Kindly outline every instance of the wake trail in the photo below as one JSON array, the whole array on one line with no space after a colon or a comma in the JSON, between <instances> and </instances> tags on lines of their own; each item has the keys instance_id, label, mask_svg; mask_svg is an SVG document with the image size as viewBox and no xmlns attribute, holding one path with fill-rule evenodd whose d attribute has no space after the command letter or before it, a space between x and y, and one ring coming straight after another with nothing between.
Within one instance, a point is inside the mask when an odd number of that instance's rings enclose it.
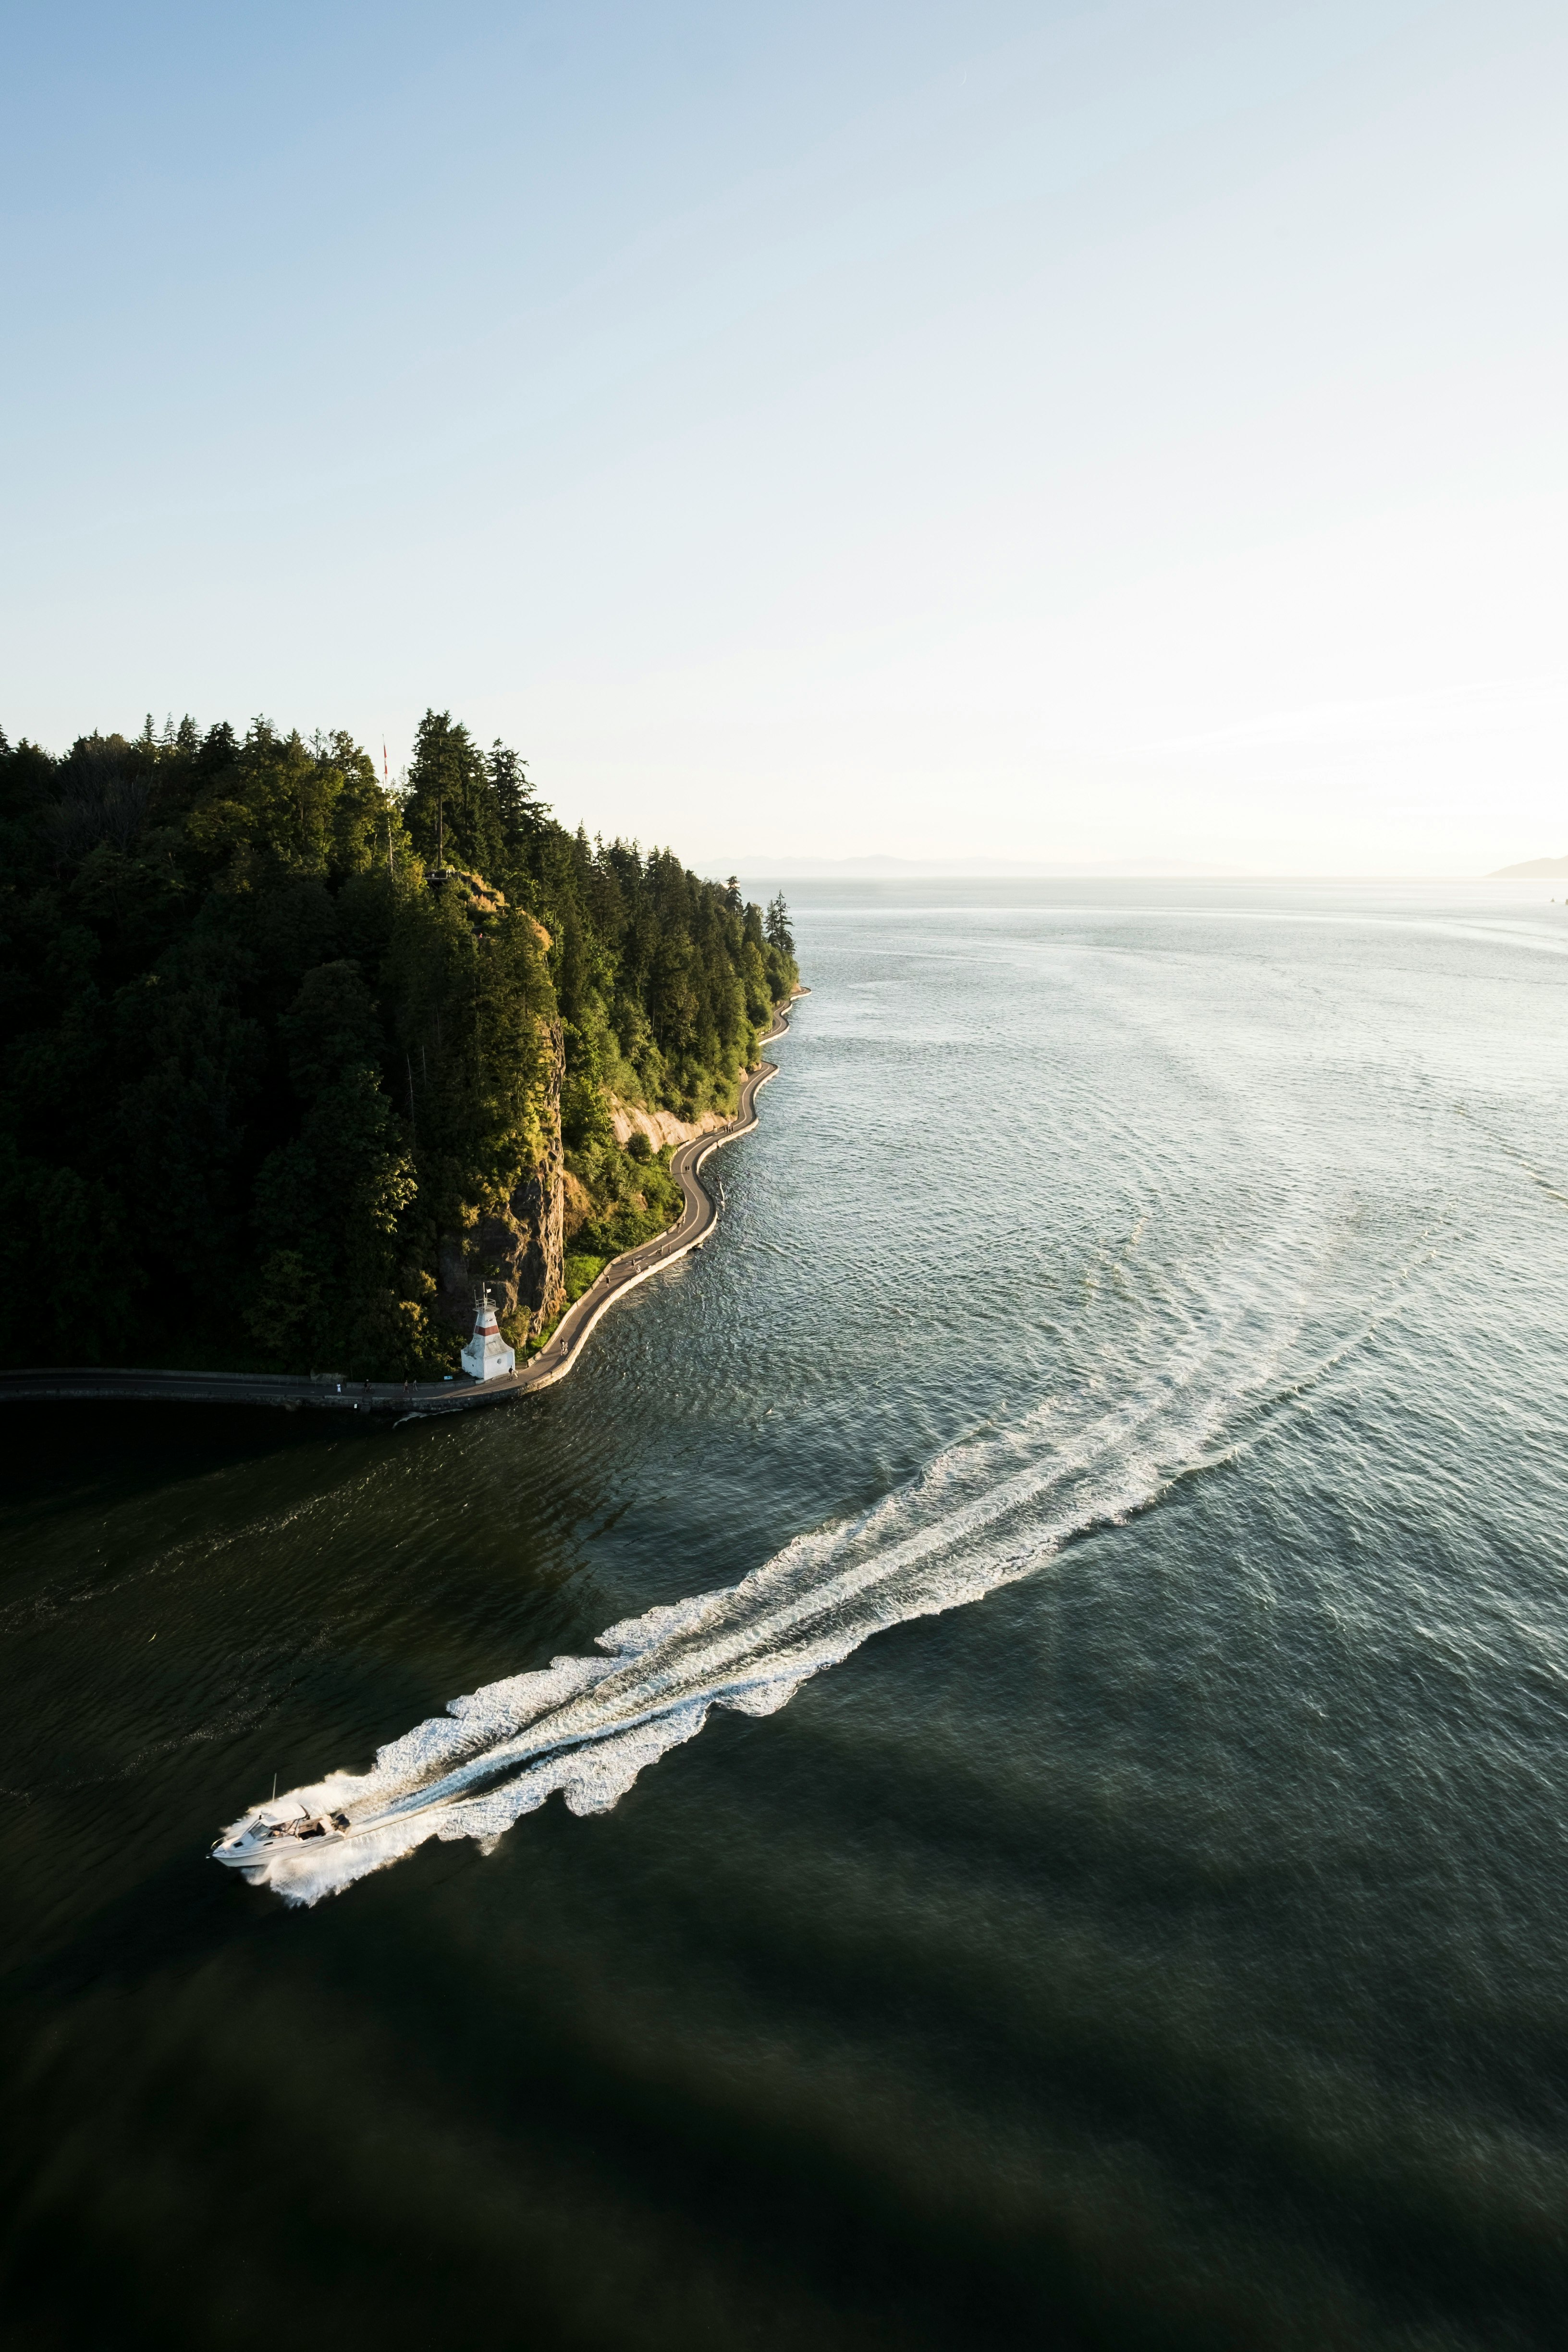
<instances>
[{"instance_id":1,"label":"wake trail","mask_svg":"<svg viewBox=\"0 0 1568 2352\"><path fill-rule=\"evenodd\" d=\"M1042 1567L1069 1538L1146 1507L1177 1475L1196 1466L1238 1412L1263 1394L1300 1328L1305 1301L1299 1236L1281 1235L1214 1286L1207 1304L1165 1348L1163 1360L1101 1411L1084 1396L1047 1402L1007 1429L961 1441L859 1516L805 1533L735 1585L656 1608L611 1626L595 1637L600 1656L571 1656L479 1688L381 1749L367 1774L336 1773L245 1815L341 1811L372 1826L318 1853L294 1853L247 1874L292 1903L309 1905L411 1852L430 1836L492 1842L558 1789L577 1815L609 1810L651 1762L700 1732L714 1705L757 1717L781 1709L808 1678L843 1661L878 1631L968 1603Z\"/></svg>"}]
</instances>

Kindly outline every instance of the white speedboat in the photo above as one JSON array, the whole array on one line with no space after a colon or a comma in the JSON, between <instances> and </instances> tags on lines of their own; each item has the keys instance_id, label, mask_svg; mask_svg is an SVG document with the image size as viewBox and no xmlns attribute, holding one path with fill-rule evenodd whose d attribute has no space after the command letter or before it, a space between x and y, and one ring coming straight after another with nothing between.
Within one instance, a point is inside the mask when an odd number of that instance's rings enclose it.
<instances>
[{"instance_id":1,"label":"white speedboat","mask_svg":"<svg viewBox=\"0 0 1568 2352\"><path fill-rule=\"evenodd\" d=\"M436 1809L464 1790L461 1775L454 1782L443 1782L356 1820L342 1811L326 1811L314 1814L304 1809L288 1817L274 1811L269 1805L259 1807L226 1830L210 1849L211 1858L229 1867L245 1870L315 1854L353 1837L399 1825L411 1815Z\"/></svg>"},{"instance_id":2,"label":"white speedboat","mask_svg":"<svg viewBox=\"0 0 1568 2352\"><path fill-rule=\"evenodd\" d=\"M211 1849L211 1859L240 1870L262 1868L272 1863L307 1857L347 1839L404 1825L410 1818L482 1793L489 1783L514 1773L519 1767L595 1745L667 1711L662 1696L639 1711L585 1729L570 1724L551 1738L547 1724L571 1716L574 1701L531 1726L517 1738L450 1771L436 1781L391 1801L379 1811L354 1819L341 1810L310 1813L303 1805L292 1815L279 1814L269 1804L258 1807L223 1832Z\"/></svg>"},{"instance_id":3,"label":"white speedboat","mask_svg":"<svg viewBox=\"0 0 1568 2352\"><path fill-rule=\"evenodd\" d=\"M244 1869L318 1852L351 1834L353 1825L346 1813L335 1811L314 1815L305 1811L288 1817L280 1817L263 1807L223 1834L211 1849L212 1858L226 1865Z\"/></svg>"}]
</instances>

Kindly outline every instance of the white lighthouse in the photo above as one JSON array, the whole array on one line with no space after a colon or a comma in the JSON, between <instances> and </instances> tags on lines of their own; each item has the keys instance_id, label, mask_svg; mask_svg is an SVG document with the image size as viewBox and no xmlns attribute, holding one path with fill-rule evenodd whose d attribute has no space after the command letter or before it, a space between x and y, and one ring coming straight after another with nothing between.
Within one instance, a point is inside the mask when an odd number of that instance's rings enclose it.
<instances>
[{"instance_id":1,"label":"white lighthouse","mask_svg":"<svg viewBox=\"0 0 1568 2352\"><path fill-rule=\"evenodd\" d=\"M473 1336L460 1356L464 1370L476 1381L484 1381L510 1375L515 1369L515 1353L505 1342L500 1331L488 1284L476 1293L476 1317Z\"/></svg>"}]
</instances>

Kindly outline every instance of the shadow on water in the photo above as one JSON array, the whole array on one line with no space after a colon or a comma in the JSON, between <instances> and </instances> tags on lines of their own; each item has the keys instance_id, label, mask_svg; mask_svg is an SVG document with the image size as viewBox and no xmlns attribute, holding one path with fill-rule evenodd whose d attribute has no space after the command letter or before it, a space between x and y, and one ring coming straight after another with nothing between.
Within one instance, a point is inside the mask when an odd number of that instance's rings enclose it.
<instances>
[{"instance_id":1,"label":"shadow on water","mask_svg":"<svg viewBox=\"0 0 1568 2352\"><path fill-rule=\"evenodd\" d=\"M77 1510L94 1505L108 1510L123 1501L248 1465L299 1465L309 1473L334 1452L349 1453L389 1436L386 1423L348 1414L332 1420L258 1408L172 1406L126 1401L122 1403L7 1404L0 1426L8 1455L5 1515L44 1516L52 1508Z\"/></svg>"},{"instance_id":2,"label":"shadow on water","mask_svg":"<svg viewBox=\"0 0 1568 2352\"><path fill-rule=\"evenodd\" d=\"M873 2168L847 2158L828 2117L757 2132L722 2082L663 2044L630 1953L625 1983L581 1942L582 1825L553 1811L500 1868L464 1848L426 1850L400 1874L306 1919L228 1880L205 1889L189 1864L173 1865L87 1926L47 1979L30 1970L6 1987L13 2161L6 2188L9 2341L185 2345L299 2342L381 2346L428 2341L460 2293L465 2329L527 2345L963 2346L977 2341L1078 2347L1087 2340L1051 2309L1065 2288L1040 2251L939 2222L913 2228ZM641 1844L630 1818L585 1874L627 1926ZM543 1898L537 1929L516 1904L521 1877Z\"/></svg>"}]
</instances>

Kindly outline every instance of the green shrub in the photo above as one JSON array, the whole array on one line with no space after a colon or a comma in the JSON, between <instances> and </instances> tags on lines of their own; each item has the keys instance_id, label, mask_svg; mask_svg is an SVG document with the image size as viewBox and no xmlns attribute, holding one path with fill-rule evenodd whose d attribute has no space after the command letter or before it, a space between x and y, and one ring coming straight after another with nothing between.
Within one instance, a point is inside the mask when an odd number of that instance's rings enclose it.
<instances>
[{"instance_id":1,"label":"green shrub","mask_svg":"<svg viewBox=\"0 0 1568 2352\"><path fill-rule=\"evenodd\" d=\"M574 1303L590 1288L609 1261L605 1257L584 1254L571 1254L564 1258L563 1276L569 1302Z\"/></svg>"}]
</instances>

